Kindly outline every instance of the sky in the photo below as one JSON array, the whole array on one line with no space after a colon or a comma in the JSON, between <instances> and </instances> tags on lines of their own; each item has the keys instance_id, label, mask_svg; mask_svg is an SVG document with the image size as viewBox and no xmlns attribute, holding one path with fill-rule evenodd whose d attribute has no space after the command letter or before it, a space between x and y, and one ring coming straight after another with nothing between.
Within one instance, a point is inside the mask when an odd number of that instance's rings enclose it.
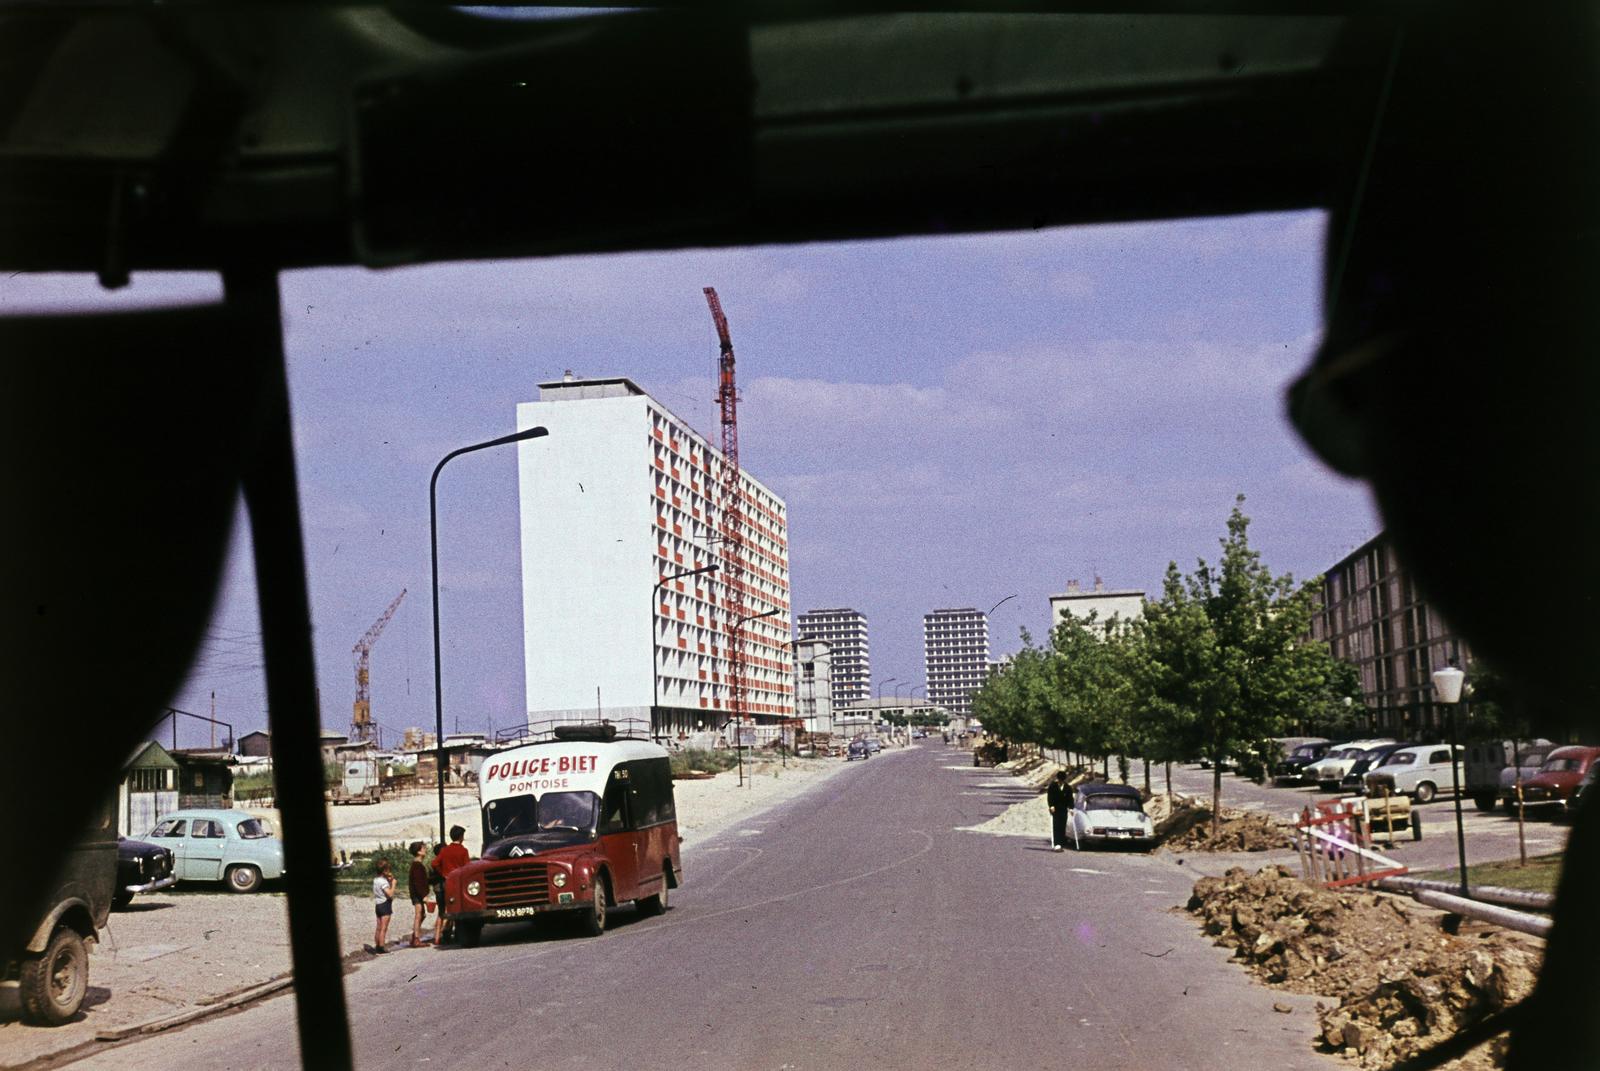
<instances>
[{"instance_id":1,"label":"sky","mask_svg":"<svg viewBox=\"0 0 1600 1071\"><path fill-rule=\"evenodd\" d=\"M1326 470L1297 439L1284 414L1283 392L1317 345L1324 215L1312 212L951 237L444 265L388 270L303 270L282 277L284 319L323 725L346 730L355 689L352 647L402 588L408 593L371 654L373 717L389 730L433 724L427 485L434 464L453 448L514 431L514 407L569 368L580 376L628 376L713 440L716 337L700 288L715 285L728 316L738 361L743 466L788 501L794 610L847 605L868 615L874 679L922 682L921 615L935 608L1000 605L990 623L993 658L1018 649L1022 627L1039 639L1048 628L1048 598L1073 579L1157 593L1167 563L1214 559L1235 494L1246 494L1252 541L1274 571L1313 577L1380 529L1367 490ZM525 716L515 450L464 456L446 469L439 486L442 662L446 729L504 728ZM267 723L255 590L242 512L206 645L173 706L227 720L241 734ZM206 276L135 276L131 288L107 295L79 277L21 275L0 290L0 312L66 307L123 307L216 296L218 281ZM180 719L180 746L207 744L206 725Z\"/></svg>"}]
</instances>

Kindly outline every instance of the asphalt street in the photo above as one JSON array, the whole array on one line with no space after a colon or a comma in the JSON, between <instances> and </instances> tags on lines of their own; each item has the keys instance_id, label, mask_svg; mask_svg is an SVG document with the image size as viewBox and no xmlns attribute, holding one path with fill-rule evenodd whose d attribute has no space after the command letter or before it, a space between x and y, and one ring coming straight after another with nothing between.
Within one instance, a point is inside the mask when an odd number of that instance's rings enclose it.
<instances>
[{"instance_id":1,"label":"asphalt street","mask_svg":"<svg viewBox=\"0 0 1600 1071\"><path fill-rule=\"evenodd\" d=\"M346 978L358 1061L361 1067L565 1068L690 1067L698 1069L969 1069L1087 1066L1103 1069L1327 1069L1344 1065L1312 1050L1315 999L1258 987L1180 911L1194 874L1169 854L1050 852L1043 842L962 831L1020 800L1043 800L995 770L972 768L966 754L933 742L857 763L839 777L702 843L685 843L686 882L665 917L639 918L628 908L613 913L613 929L595 940L549 922L490 927L478 949L401 951L363 964ZM296 1067L292 999L281 997L171 1033L99 1052L76 1066Z\"/></svg>"}]
</instances>

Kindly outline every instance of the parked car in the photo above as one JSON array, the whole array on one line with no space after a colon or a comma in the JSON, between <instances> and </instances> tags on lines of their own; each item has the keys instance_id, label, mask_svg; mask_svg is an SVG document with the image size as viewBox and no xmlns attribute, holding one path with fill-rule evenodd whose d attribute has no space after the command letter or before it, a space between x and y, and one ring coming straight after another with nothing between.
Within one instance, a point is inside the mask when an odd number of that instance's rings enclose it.
<instances>
[{"instance_id":1,"label":"parked car","mask_svg":"<svg viewBox=\"0 0 1600 1071\"><path fill-rule=\"evenodd\" d=\"M283 846L263 820L241 810L223 809L174 811L162 817L148 835L153 843L171 849L174 857L174 874L180 881L223 881L231 892L245 893L257 891L264 881L280 878L284 872Z\"/></svg>"},{"instance_id":2,"label":"parked car","mask_svg":"<svg viewBox=\"0 0 1600 1071\"><path fill-rule=\"evenodd\" d=\"M1332 745L1323 758L1306 768L1305 779L1315 783L1324 790L1336 790L1341 780L1362 753L1376 746L1396 742L1389 738L1350 741Z\"/></svg>"},{"instance_id":3,"label":"parked car","mask_svg":"<svg viewBox=\"0 0 1600 1071\"><path fill-rule=\"evenodd\" d=\"M1380 795L1385 787L1392 794L1411 795L1418 804L1428 803L1443 789L1454 791L1450 745L1440 744L1406 746L1393 751L1365 775L1365 787L1369 796ZM1455 752L1457 763L1462 760L1464 749L1457 745Z\"/></svg>"},{"instance_id":4,"label":"parked car","mask_svg":"<svg viewBox=\"0 0 1600 1071\"><path fill-rule=\"evenodd\" d=\"M1077 786L1070 825L1075 849L1098 843L1119 842L1154 845L1153 820L1144 812L1141 793L1134 786L1104 783L1090 783Z\"/></svg>"},{"instance_id":5,"label":"parked car","mask_svg":"<svg viewBox=\"0 0 1600 1071\"><path fill-rule=\"evenodd\" d=\"M1600 762L1592 762L1589 768L1574 793L1572 804L1572 808L1596 806L1593 802L1597 775L1600 771Z\"/></svg>"},{"instance_id":6,"label":"parked car","mask_svg":"<svg viewBox=\"0 0 1600 1071\"><path fill-rule=\"evenodd\" d=\"M872 753L867 746L867 742L863 739L856 739L849 742L846 754L847 761L858 759L868 759Z\"/></svg>"},{"instance_id":7,"label":"parked car","mask_svg":"<svg viewBox=\"0 0 1600 1071\"><path fill-rule=\"evenodd\" d=\"M116 889L111 906L116 909L126 908L135 894L146 893L176 885L178 879L174 873L174 853L168 848L139 840L118 837Z\"/></svg>"},{"instance_id":8,"label":"parked car","mask_svg":"<svg viewBox=\"0 0 1600 1071\"><path fill-rule=\"evenodd\" d=\"M1368 772L1383 764L1391 754L1403 748L1413 746L1412 742L1397 742L1375 746L1360 753L1340 781L1339 786L1341 791L1365 795L1365 777Z\"/></svg>"},{"instance_id":9,"label":"parked car","mask_svg":"<svg viewBox=\"0 0 1600 1071\"><path fill-rule=\"evenodd\" d=\"M1516 765L1508 765L1499 773L1497 797L1509 810L1516 806L1516 787L1519 771L1524 784L1540 772L1545 761L1556 746L1547 742L1529 746L1524 750L1520 749L1516 757L1521 761ZM1479 809L1493 810L1493 800L1488 808L1478 803Z\"/></svg>"},{"instance_id":10,"label":"parked car","mask_svg":"<svg viewBox=\"0 0 1600 1071\"><path fill-rule=\"evenodd\" d=\"M881 751L883 745L881 740L876 737L868 736L864 741L868 749L871 753L875 754Z\"/></svg>"},{"instance_id":11,"label":"parked car","mask_svg":"<svg viewBox=\"0 0 1600 1071\"><path fill-rule=\"evenodd\" d=\"M1273 781L1278 784L1302 784L1305 778L1306 769L1324 757L1331 745L1326 739L1296 744L1273 768Z\"/></svg>"},{"instance_id":12,"label":"parked car","mask_svg":"<svg viewBox=\"0 0 1600 1071\"><path fill-rule=\"evenodd\" d=\"M1523 799L1525 807L1559 807L1570 811L1575 804L1575 797L1579 785L1600 756L1600 747L1574 745L1555 748L1548 755L1538 774L1524 782Z\"/></svg>"}]
</instances>

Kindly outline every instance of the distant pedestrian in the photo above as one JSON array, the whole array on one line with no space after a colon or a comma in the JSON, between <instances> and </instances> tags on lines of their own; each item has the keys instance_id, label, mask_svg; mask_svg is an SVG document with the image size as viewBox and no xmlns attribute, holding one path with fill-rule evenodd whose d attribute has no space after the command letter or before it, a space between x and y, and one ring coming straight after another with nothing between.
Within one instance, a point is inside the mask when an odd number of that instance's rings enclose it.
<instances>
[{"instance_id":1,"label":"distant pedestrian","mask_svg":"<svg viewBox=\"0 0 1600 1071\"><path fill-rule=\"evenodd\" d=\"M471 858L463 843L466 831L464 827L457 825L450 829L451 843L437 851L434 866L438 873L440 881L438 903L437 919L435 931L435 944L439 945L444 941L446 928L445 899L443 884L452 871L469 862Z\"/></svg>"},{"instance_id":2,"label":"distant pedestrian","mask_svg":"<svg viewBox=\"0 0 1600 1071\"><path fill-rule=\"evenodd\" d=\"M393 911L393 898L396 886L391 867L387 859L380 858L376 865L376 875L373 881L372 888L375 906L376 922L373 952L385 954L387 935Z\"/></svg>"},{"instance_id":3,"label":"distant pedestrian","mask_svg":"<svg viewBox=\"0 0 1600 1071\"><path fill-rule=\"evenodd\" d=\"M408 889L414 912L413 927L409 947L416 948L423 946L422 927L426 910L426 901L430 891L428 869L424 861L426 845L424 841L414 841L408 846L412 857L408 878Z\"/></svg>"},{"instance_id":4,"label":"distant pedestrian","mask_svg":"<svg viewBox=\"0 0 1600 1071\"><path fill-rule=\"evenodd\" d=\"M1067 780L1067 773L1063 770L1059 770L1047 788L1047 802L1051 816L1052 826L1052 849L1058 853L1064 849L1066 837L1066 822L1072 806L1072 791Z\"/></svg>"}]
</instances>

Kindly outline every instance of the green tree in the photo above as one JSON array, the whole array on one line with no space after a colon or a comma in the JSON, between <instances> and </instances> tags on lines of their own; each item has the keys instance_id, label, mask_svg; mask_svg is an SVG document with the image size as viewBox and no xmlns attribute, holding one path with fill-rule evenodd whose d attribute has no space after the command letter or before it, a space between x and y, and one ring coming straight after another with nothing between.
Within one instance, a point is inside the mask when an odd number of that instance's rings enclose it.
<instances>
[{"instance_id":1,"label":"green tree","mask_svg":"<svg viewBox=\"0 0 1600 1071\"><path fill-rule=\"evenodd\" d=\"M1145 648L1139 667L1142 696L1168 724L1165 731L1189 753L1213 762L1213 836L1220 823L1221 761L1259 752L1329 694L1343 672L1324 646L1308 638L1315 589L1312 585L1296 585L1291 575L1274 576L1248 542L1249 519L1242 511L1244 496L1240 495L1229 517L1217 566L1200 559L1193 574L1181 576L1175 562L1169 565L1160 601L1148 608L1141 632Z\"/></svg>"}]
</instances>

